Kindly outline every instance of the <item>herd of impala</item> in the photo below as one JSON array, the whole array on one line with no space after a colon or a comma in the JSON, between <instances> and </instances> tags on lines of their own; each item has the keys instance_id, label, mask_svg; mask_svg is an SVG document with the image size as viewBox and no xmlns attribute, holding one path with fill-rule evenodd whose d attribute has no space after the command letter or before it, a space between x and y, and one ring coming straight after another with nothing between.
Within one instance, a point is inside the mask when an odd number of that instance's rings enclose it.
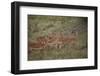
<instances>
[{"instance_id":1,"label":"herd of impala","mask_svg":"<svg viewBox=\"0 0 100 76\"><path fill-rule=\"evenodd\" d=\"M30 50L35 49L43 49L48 47L51 48L49 47L54 48L62 48L65 44L66 46L70 46L74 45L72 46L76 45L77 41L78 34L76 33L78 32L72 31L70 34L66 35L62 33L54 33L50 34L47 36L42 36L38 37L35 41L28 41L28 46Z\"/></svg>"}]
</instances>

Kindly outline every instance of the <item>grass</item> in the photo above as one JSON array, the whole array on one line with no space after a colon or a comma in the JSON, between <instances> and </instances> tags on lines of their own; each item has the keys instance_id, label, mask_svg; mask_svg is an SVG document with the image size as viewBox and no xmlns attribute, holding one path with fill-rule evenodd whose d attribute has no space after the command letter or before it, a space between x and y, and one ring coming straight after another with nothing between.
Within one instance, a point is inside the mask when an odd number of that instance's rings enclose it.
<instances>
[{"instance_id":1,"label":"grass","mask_svg":"<svg viewBox=\"0 0 100 76\"><path fill-rule=\"evenodd\" d=\"M75 45L75 48L74 45L72 49L72 47L68 47L66 46L60 49L56 48L57 49L53 48L47 48L39 50L32 50L30 54L29 53L28 57L29 55L28 60L45 60L58 59L76 59L83 58L87 58L88 54L87 56L87 48L83 46L77 46L77 49ZM80 47L81 47L81 48L80 49ZM83 48L82 49L82 47L83 47Z\"/></svg>"},{"instance_id":2,"label":"grass","mask_svg":"<svg viewBox=\"0 0 100 76\"><path fill-rule=\"evenodd\" d=\"M79 34L77 39L78 41L77 40L77 45L71 46L71 47L67 45L63 46L65 47L59 48L48 48L48 47L44 49L38 50L34 50L34 49L30 52L28 52L28 59L29 61L34 60L46 60L61 59L79 59L88 58L87 42L87 17L77 17L65 16L67 17L61 16L50 16L34 15L28 15L28 40L30 40L35 41L37 37L42 36L46 36L50 33L57 32L62 32L67 35L68 33L69 32L73 30L73 29L77 31L78 31Z\"/></svg>"}]
</instances>

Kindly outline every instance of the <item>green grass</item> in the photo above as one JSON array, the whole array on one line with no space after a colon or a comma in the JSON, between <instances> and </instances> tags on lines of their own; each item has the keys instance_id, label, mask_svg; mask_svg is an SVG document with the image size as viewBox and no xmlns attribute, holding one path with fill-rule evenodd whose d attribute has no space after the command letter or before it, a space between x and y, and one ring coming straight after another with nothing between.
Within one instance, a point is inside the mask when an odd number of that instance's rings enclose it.
<instances>
[{"instance_id":1,"label":"green grass","mask_svg":"<svg viewBox=\"0 0 100 76\"><path fill-rule=\"evenodd\" d=\"M53 48L47 48L40 50L32 50L30 54L29 55L28 60L45 60L58 59L76 59L79 58L77 59L82 58L87 58L87 48L83 46L83 48L80 48L80 46L77 46L77 49L75 45L75 48L74 45L72 49L72 47L66 47L68 46L64 47L60 49L56 48L57 49ZM82 46L81 45L81 47L82 47Z\"/></svg>"},{"instance_id":2,"label":"green grass","mask_svg":"<svg viewBox=\"0 0 100 76\"><path fill-rule=\"evenodd\" d=\"M69 32L74 29L74 30L78 31L79 34L77 40L77 45L71 47L67 45L63 46L65 47L59 48L48 48L48 47L44 49L38 50L33 50L29 53L28 54L28 60L46 60L61 59L81 59L86 58L88 57L87 42L87 17L77 17L65 16L67 17L61 16L44 16L40 15L42 16L36 15L28 15L28 40L30 40L35 41L37 37L42 36L46 36L50 34L50 33L57 32L62 32L67 35L68 33Z\"/></svg>"}]
</instances>

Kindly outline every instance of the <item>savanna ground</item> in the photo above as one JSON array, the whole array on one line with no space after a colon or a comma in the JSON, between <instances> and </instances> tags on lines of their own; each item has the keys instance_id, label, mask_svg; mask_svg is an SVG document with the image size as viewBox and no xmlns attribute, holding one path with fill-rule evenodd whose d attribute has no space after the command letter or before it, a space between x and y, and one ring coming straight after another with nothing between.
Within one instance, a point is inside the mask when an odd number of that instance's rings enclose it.
<instances>
[{"instance_id":1,"label":"savanna ground","mask_svg":"<svg viewBox=\"0 0 100 76\"><path fill-rule=\"evenodd\" d=\"M47 47L43 49L32 49L29 53L29 49L28 52L28 60L46 60L61 59L78 59L87 58L88 56L87 43L88 45L87 41L88 43L87 39L88 19L87 17L82 17L66 16L51 16L35 15L28 15L28 41L34 41L40 36L46 36L50 34L50 33L57 32L62 32L66 35L67 35L72 31L74 30L78 32L78 35L76 45L71 46L71 47L67 45L65 45L61 48L49 48Z\"/></svg>"}]
</instances>

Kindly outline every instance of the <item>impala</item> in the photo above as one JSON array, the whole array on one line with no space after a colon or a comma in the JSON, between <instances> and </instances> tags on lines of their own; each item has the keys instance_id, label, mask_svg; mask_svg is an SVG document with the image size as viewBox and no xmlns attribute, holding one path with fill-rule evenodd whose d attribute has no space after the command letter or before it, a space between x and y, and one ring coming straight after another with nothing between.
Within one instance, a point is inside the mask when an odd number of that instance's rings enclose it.
<instances>
[{"instance_id":1,"label":"impala","mask_svg":"<svg viewBox=\"0 0 100 76\"><path fill-rule=\"evenodd\" d=\"M30 50L35 49L43 49L47 47L60 48L61 48L65 45L68 46L72 46L76 45L77 41L77 35L78 37L77 32L72 32L68 35L65 35L61 33L53 34L52 34L48 36L42 36L37 38L35 42L30 41L29 44L29 46Z\"/></svg>"}]
</instances>

